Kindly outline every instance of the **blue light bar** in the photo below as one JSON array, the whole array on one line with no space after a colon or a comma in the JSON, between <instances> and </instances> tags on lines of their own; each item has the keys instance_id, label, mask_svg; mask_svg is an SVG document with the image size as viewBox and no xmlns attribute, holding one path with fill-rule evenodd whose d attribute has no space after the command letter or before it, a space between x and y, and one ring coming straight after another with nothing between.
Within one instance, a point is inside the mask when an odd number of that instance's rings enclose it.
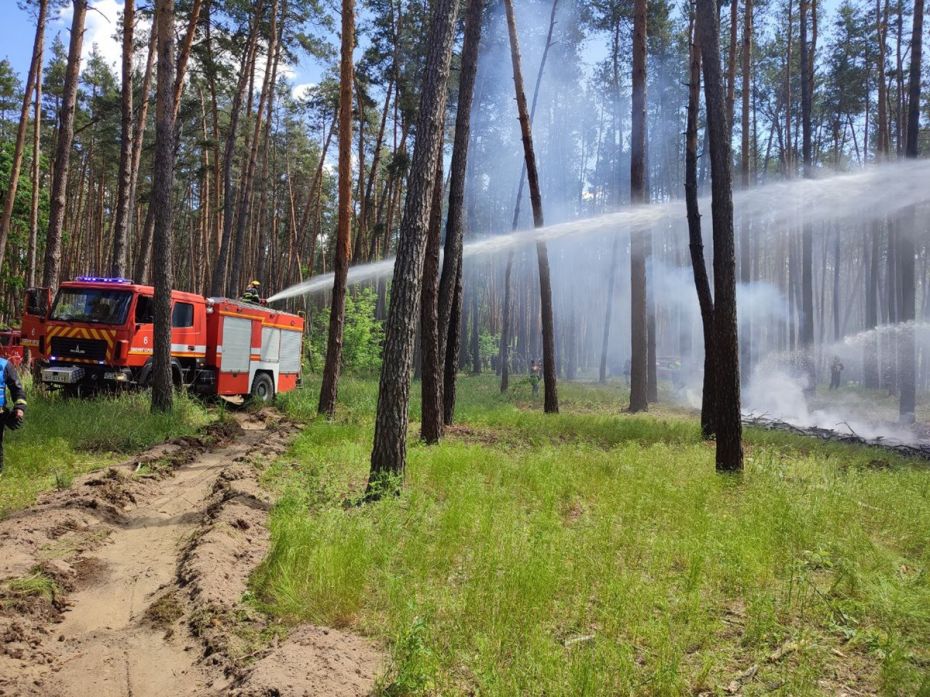
<instances>
[{"instance_id":1,"label":"blue light bar","mask_svg":"<svg viewBox=\"0 0 930 697\"><path fill-rule=\"evenodd\" d=\"M134 282L130 279L115 277L104 277L80 276L75 279L79 282L102 283L127 284L131 284Z\"/></svg>"}]
</instances>

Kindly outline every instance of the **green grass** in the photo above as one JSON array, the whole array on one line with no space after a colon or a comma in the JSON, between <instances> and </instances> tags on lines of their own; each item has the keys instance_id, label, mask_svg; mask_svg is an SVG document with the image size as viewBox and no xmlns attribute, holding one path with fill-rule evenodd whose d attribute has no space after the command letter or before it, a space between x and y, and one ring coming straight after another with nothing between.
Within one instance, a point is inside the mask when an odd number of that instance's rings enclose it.
<instances>
[{"instance_id":1,"label":"green grass","mask_svg":"<svg viewBox=\"0 0 930 697\"><path fill-rule=\"evenodd\" d=\"M174 437L193 433L213 418L203 406L185 396L178 396L173 412L153 415L150 411L150 396L146 393L128 393L117 397L90 399L64 399L54 395L30 394L25 423L21 429L4 433L4 468L0 483L0 516L32 503L38 493L54 488L68 488L75 475L116 462L128 455Z\"/></svg>"},{"instance_id":2,"label":"green grass","mask_svg":"<svg viewBox=\"0 0 930 697\"><path fill-rule=\"evenodd\" d=\"M26 575L19 577L7 579L0 584L0 608L11 606L21 608L33 601L39 600L54 604L61 594L61 590L56 581L40 568L36 567Z\"/></svg>"},{"instance_id":3,"label":"green grass","mask_svg":"<svg viewBox=\"0 0 930 697\"><path fill-rule=\"evenodd\" d=\"M721 694L731 686L746 694L814 695L839 693L844 686L891 695L930 694L930 470L868 449L820 443L781 433L748 431L746 470L740 478L715 474L712 447L700 440L696 418L675 409L659 408L647 416L621 414L626 395L616 386L560 384L562 415L542 416L523 382L503 397L490 377L460 380L459 426L436 448L416 444L412 425L406 485L401 496L362 506L348 505L366 485L376 391L375 381L342 379L339 412L332 424L315 418L317 387L314 383L283 400L285 410L308 423L289 454L267 473L268 483L282 495L271 517L272 549L254 579L254 591L270 611L284 619L347 627L384 641L392 659L382 687L386 694L592 695L646 695Z\"/></svg>"}]
</instances>

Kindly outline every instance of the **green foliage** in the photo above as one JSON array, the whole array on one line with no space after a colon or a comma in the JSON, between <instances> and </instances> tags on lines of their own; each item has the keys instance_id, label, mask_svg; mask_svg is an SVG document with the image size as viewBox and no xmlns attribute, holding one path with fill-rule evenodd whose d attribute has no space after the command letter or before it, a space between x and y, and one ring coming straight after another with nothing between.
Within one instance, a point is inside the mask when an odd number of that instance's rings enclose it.
<instances>
[{"instance_id":1,"label":"green foliage","mask_svg":"<svg viewBox=\"0 0 930 697\"><path fill-rule=\"evenodd\" d=\"M38 492L53 488L68 488L76 474L112 464L127 455L176 436L189 435L208 423L211 417L201 405L186 397L176 396L174 410L168 413L152 414L149 393L139 392L110 398L88 399L65 399L55 395L30 395L28 412L23 428L4 435L5 464L0 484L0 516L31 503Z\"/></svg>"},{"instance_id":2,"label":"green foliage","mask_svg":"<svg viewBox=\"0 0 930 697\"><path fill-rule=\"evenodd\" d=\"M376 294L372 289L366 288L356 293L347 293L343 334L342 367L345 371L361 373L371 373L377 371L380 367L383 327L375 317L377 298ZM313 319L308 347L310 368L313 371L322 371L325 360L329 321L329 308L318 313Z\"/></svg>"},{"instance_id":3,"label":"green foliage","mask_svg":"<svg viewBox=\"0 0 930 697\"><path fill-rule=\"evenodd\" d=\"M351 628L389 642L392 662L384 679L383 694L721 694L751 666L756 670L739 687L742 694L831 695L848 687L866 693L917 694L927 679L930 593L926 531L930 525L930 471L884 455L878 468L875 450L830 445L776 433L747 430L747 470L739 480L715 474L712 448L701 440L694 416L659 407L652 415L622 415L625 393L615 386L561 385L563 414L554 417L526 409L528 387L500 397L493 378L462 378L457 426L438 447L411 445L404 493L361 506L345 505L363 491L368 470L375 392L374 381L349 380L336 422L318 419L300 407L306 399L296 393L283 406L308 424L286 459L268 471L268 482L283 495L271 518L272 549L254 580L255 595L280 617Z\"/></svg>"},{"instance_id":4,"label":"green foliage","mask_svg":"<svg viewBox=\"0 0 930 697\"><path fill-rule=\"evenodd\" d=\"M500 349L500 333L492 334L485 330L480 333L479 340L479 353L483 365L490 365L491 360L497 357Z\"/></svg>"}]
</instances>

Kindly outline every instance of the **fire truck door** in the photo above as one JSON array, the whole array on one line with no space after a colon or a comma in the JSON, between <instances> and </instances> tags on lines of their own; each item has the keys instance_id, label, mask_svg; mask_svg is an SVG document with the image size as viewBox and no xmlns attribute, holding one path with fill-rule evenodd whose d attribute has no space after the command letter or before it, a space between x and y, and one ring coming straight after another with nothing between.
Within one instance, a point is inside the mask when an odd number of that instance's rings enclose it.
<instances>
[{"instance_id":1,"label":"fire truck door","mask_svg":"<svg viewBox=\"0 0 930 697\"><path fill-rule=\"evenodd\" d=\"M22 334L22 345L31 351L40 354L44 353L44 338L45 330L44 323L51 309L51 292L49 288L31 288L26 291L25 308L21 326Z\"/></svg>"}]
</instances>

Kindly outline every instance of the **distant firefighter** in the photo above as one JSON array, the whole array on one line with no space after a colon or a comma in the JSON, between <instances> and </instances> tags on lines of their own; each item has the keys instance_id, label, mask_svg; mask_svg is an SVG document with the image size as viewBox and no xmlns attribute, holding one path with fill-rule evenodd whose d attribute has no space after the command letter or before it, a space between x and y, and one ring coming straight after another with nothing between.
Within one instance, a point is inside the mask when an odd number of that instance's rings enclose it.
<instances>
[{"instance_id":1,"label":"distant firefighter","mask_svg":"<svg viewBox=\"0 0 930 697\"><path fill-rule=\"evenodd\" d=\"M537 396L539 392L539 386L541 379L542 366L541 366L540 362L534 359L532 362L529 370L530 374L530 380L532 387L532 395Z\"/></svg>"},{"instance_id":2,"label":"distant firefighter","mask_svg":"<svg viewBox=\"0 0 930 697\"><path fill-rule=\"evenodd\" d=\"M845 366L843 364L838 356L834 356L831 366L831 375L830 390L834 390L839 388L841 384L841 376Z\"/></svg>"}]
</instances>

